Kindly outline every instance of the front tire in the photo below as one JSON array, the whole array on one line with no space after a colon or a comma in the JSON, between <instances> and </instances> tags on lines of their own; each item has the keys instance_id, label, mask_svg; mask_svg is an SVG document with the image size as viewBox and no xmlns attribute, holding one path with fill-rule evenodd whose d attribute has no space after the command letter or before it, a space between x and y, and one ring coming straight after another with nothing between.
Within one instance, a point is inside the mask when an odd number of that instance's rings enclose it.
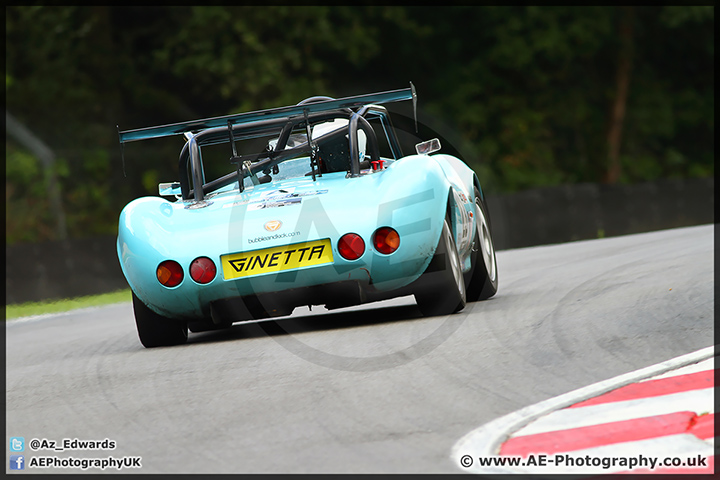
<instances>
[{"instance_id":1,"label":"front tire","mask_svg":"<svg viewBox=\"0 0 720 480\"><path fill-rule=\"evenodd\" d=\"M162 346L172 346L186 343L188 336L188 331L187 322L173 319L162 316L154 312L141 301L133 291L132 295L133 307L138 334L141 342L146 348L150 348Z\"/></svg>"},{"instance_id":2,"label":"front tire","mask_svg":"<svg viewBox=\"0 0 720 480\"><path fill-rule=\"evenodd\" d=\"M487 210L480 196L479 190L475 187L475 209L474 213L476 226L473 241L473 251L471 255L471 271L467 279L467 301L473 301L484 300L496 294L498 287L497 263L493 240L491 234Z\"/></svg>"},{"instance_id":3,"label":"front tire","mask_svg":"<svg viewBox=\"0 0 720 480\"><path fill-rule=\"evenodd\" d=\"M456 245L449 226L448 220L445 218L439 242L435 254L428 267L419 280L418 288L414 293L417 304L424 316L448 315L459 311L465 307L466 301L466 291L462 268Z\"/></svg>"}]
</instances>

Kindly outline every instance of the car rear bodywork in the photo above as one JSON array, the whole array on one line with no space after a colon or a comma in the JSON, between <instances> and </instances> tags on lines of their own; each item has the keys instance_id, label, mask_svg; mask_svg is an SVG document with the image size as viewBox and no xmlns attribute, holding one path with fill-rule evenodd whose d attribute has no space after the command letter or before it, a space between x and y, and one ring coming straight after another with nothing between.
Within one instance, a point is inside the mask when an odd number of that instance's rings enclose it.
<instances>
[{"instance_id":1,"label":"car rear bodywork","mask_svg":"<svg viewBox=\"0 0 720 480\"><path fill-rule=\"evenodd\" d=\"M158 316L192 324L227 325L239 321L287 315L299 305L324 305L329 309L413 294L415 285L432 264L446 222L450 228L463 274L470 275L476 250L476 196L483 193L474 172L456 157L435 152L440 143L424 144L415 154L403 155L386 111L378 102L415 99L414 88L337 100L322 97L291 107L124 132L120 132L121 143L182 133L187 141L179 159L180 182L160 186L162 195L173 198L143 197L130 202L120 214L117 247L121 267L135 297ZM207 182L202 161L202 148L224 142L230 145L236 171ZM235 150L237 141L273 138L261 154L242 154ZM160 280L163 261L175 264L175 281L164 285ZM327 166L347 156L347 166L335 171ZM383 136L388 156L379 155L377 136ZM298 168L301 173L284 177L280 172ZM390 231L391 249L381 243ZM352 242L349 259L345 250L349 238ZM204 269L202 275L191 274L193 268ZM341 149L329 149L340 140ZM376 120L374 128L365 117ZM335 128L338 117L343 128Z\"/></svg>"}]
</instances>

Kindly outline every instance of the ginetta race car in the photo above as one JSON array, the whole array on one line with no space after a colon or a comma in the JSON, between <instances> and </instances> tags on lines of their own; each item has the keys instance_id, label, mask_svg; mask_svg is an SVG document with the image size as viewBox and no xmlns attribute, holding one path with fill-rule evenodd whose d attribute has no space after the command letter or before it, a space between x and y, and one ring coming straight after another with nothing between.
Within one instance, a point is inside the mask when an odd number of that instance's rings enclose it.
<instances>
[{"instance_id":1,"label":"ginetta race car","mask_svg":"<svg viewBox=\"0 0 720 480\"><path fill-rule=\"evenodd\" d=\"M456 156L440 153L440 141L434 137L416 144L414 153L404 152L384 103L417 99L412 83L410 88L344 98L312 97L292 106L119 132L121 143L181 134L186 139L179 158L179 181L159 185L159 195L132 200L120 213L117 251L121 267L131 289L137 329L141 343L147 348L185 343L189 333L230 327L233 323L289 315L297 305L324 305L328 310L412 294L423 316L446 315L462 310L467 302L490 298L498 289L497 266L483 192L476 174Z\"/></svg>"}]
</instances>

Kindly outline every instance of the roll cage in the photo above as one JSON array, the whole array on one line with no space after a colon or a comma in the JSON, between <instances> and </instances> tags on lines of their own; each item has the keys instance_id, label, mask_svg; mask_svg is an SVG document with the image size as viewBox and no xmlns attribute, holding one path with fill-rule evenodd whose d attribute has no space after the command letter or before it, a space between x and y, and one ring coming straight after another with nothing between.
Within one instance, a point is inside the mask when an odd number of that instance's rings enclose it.
<instances>
[{"instance_id":1,"label":"roll cage","mask_svg":"<svg viewBox=\"0 0 720 480\"><path fill-rule=\"evenodd\" d=\"M396 159L402 158L402 151L386 108L379 104L412 99L416 105L416 92L411 82L410 88L338 99L327 97L310 97L293 106L141 129L118 132L121 146L125 143L152 138L183 134L187 140L181 151L178 165L180 180L179 185L182 199L202 203L206 195L237 181L242 192L245 178L250 177L254 184L259 183L258 174L271 172L284 161L301 156L308 156L310 160L310 170L313 180L322 173L318 160L318 152L323 146L342 139L347 135L349 155L348 178L360 177L362 168L368 168L371 161L380 161L377 133L369 121L378 119L392 156ZM200 147L228 142L231 147L230 163L235 165L237 170L206 183ZM238 155L235 142L274 136L278 139L274 146L257 153ZM317 125L337 119L347 120L346 125L313 138L311 129ZM358 130L362 130L366 137L369 162L361 162L358 135ZM291 134L304 129L305 142L288 147Z\"/></svg>"}]
</instances>

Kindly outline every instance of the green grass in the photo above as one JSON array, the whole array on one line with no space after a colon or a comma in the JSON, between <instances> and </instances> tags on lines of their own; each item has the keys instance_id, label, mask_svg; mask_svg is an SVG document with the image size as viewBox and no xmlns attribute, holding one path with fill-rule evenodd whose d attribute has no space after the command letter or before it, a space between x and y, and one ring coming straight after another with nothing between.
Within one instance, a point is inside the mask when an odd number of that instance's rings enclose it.
<instances>
[{"instance_id":1,"label":"green grass","mask_svg":"<svg viewBox=\"0 0 720 480\"><path fill-rule=\"evenodd\" d=\"M49 301L23 303L23 304L6 305L6 319L10 319L35 315L59 313L81 308L106 305L116 303L131 301L131 296L130 289L125 289L120 291L103 294L66 299Z\"/></svg>"}]
</instances>

